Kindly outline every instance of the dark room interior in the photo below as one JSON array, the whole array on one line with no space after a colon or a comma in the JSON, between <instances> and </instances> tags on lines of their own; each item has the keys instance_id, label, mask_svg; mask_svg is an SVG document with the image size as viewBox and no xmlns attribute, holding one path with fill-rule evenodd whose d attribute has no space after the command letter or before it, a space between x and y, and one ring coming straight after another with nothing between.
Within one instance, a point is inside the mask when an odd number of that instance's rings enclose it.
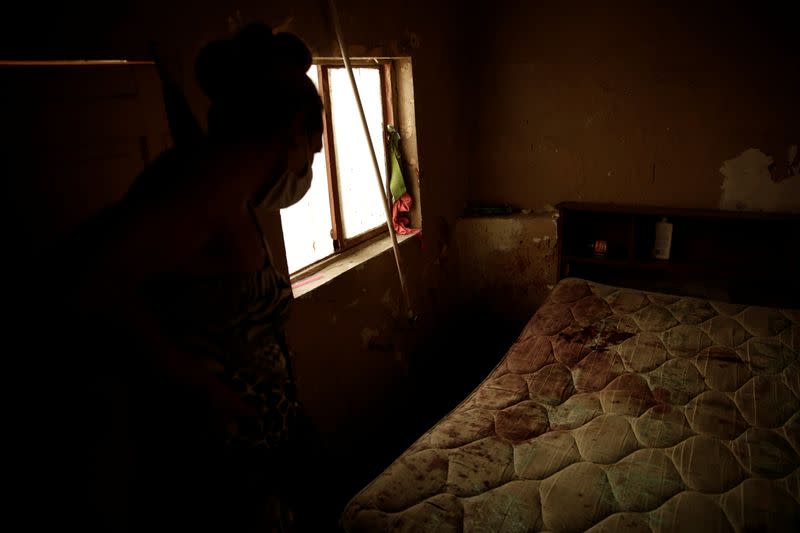
<instances>
[{"instance_id":1,"label":"dark room interior","mask_svg":"<svg viewBox=\"0 0 800 533\"><path fill-rule=\"evenodd\" d=\"M0 77L6 241L9 423L8 483L22 530L173 531L799 531L800 512L800 8L788 2L634 2L273 0L269 1L123 1L7 6L0 33Z\"/></svg>"}]
</instances>

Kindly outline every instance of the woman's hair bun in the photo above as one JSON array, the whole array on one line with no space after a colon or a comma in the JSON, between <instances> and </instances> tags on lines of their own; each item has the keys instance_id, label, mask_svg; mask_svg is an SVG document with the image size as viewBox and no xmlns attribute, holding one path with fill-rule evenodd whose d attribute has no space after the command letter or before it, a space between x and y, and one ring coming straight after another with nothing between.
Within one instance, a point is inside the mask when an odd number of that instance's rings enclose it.
<instances>
[{"instance_id":1,"label":"woman's hair bun","mask_svg":"<svg viewBox=\"0 0 800 533\"><path fill-rule=\"evenodd\" d=\"M303 41L295 35L290 33L278 33L274 38L274 54L275 66L277 70L284 70L304 75L312 65L312 57L310 51Z\"/></svg>"},{"instance_id":2,"label":"woman's hair bun","mask_svg":"<svg viewBox=\"0 0 800 533\"><path fill-rule=\"evenodd\" d=\"M203 47L196 60L196 78L201 88L212 101L222 100L224 95L226 86L230 84L231 80L235 73L231 59L233 55L232 44L229 40L218 40L210 43Z\"/></svg>"},{"instance_id":3,"label":"woman's hair bun","mask_svg":"<svg viewBox=\"0 0 800 533\"><path fill-rule=\"evenodd\" d=\"M224 101L239 96L244 92L265 88L267 84L279 83L283 80L304 74L312 64L311 53L301 39L290 33L273 34L270 27L262 23L254 23L245 27L233 38L214 41L205 46L199 53L196 63L196 77L200 86L212 102Z\"/></svg>"}]
</instances>

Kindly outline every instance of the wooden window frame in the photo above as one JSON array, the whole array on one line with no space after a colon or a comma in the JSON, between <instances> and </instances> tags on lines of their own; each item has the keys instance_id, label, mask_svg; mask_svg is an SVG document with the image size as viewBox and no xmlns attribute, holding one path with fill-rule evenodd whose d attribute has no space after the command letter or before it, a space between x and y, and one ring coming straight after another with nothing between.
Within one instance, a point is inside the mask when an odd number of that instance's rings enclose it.
<instances>
[{"instance_id":1,"label":"wooden window frame","mask_svg":"<svg viewBox=\"0 0 800 533\"><path fill-rule=\"evenodd\" d=\"M359 235L347 239L344 235L343 216L338 184L338 173L336 163L335 142L332 125L332 109L330 97L330 85L328 71L332 68L343 68L343 62L334 60L326 60L316 63L319 86L324 108L323 117L323 149L326 162L331 220L331 238L333 242L333 253L291 274L292 280L299 280L314 274L326 266L333 260L365 242L388 233L388 229L385 220L378 226ZM384 130L382 134L386 157L383 162L386 176L384 195L390 194L390 149L385 128L389 125L397 126L396 108L396 90L394 86L395 81L393 73L394 66L391 59L353 59L351 63L354 68L373 68L379 70L381 87Z\"/></svg>"}]
</instances>

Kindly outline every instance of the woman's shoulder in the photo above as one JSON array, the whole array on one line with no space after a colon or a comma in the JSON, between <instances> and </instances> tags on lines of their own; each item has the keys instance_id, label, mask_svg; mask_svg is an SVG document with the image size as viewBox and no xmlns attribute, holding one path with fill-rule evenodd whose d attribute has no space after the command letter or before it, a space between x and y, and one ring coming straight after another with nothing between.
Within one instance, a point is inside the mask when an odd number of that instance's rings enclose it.
<instances>
[{"instance_id":1,"label":"woman's shoulder","mask_svg":"<svg viewBox=\"0 0 800 533\"><path fill-rule=\"evenodd\" d=\"M125 199L136 198L146 195L157 195L177 186L189 185L188 180L192 177L187 175L187 169L197 165L203 158L208 156L209 150L206 145L197 144L190 148L182 147L172 147L159 154L153 161L149 163L134 181L126 194Z\"/></svg>"},{"instance_id":2,"label":"woman's shoulder","mask_svg":"<svg viewBox=\"0 0 800 533\"><path fill-rule=\"evenodd\" d=\"M92 248L102 245L104 239L113 234L123 222L130 211L139 208L146 208L146 203L159 200L157 199L190 184L182 182L186 181L185 168L202 153L199 146L197 150L170 148L161 153L139 174L121 199L98 210L70 230L54 243L59 251L70 250L70 255L79 256L89 253Z\"/></svg>"}]
</instances>

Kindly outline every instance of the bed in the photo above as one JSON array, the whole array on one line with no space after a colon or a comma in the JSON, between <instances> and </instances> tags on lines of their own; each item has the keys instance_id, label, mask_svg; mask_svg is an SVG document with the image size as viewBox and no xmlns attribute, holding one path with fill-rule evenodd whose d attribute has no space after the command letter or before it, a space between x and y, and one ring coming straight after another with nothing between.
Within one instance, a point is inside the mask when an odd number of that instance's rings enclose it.
<instances>
[{"instance_id":1,"label":"bed","mask_svg":"<svg viewBox=\"0 0 800 533\"><path fill-rule=\"evenodd\" d=\"M436 532L601 531L798 531L800 520L800 310L748 306L620 288L575 278L561 280L493 371L462 403L435 425L348 503L342 516L342 527L350 533L380 531Z\"/></svg>"}]
</instances>

